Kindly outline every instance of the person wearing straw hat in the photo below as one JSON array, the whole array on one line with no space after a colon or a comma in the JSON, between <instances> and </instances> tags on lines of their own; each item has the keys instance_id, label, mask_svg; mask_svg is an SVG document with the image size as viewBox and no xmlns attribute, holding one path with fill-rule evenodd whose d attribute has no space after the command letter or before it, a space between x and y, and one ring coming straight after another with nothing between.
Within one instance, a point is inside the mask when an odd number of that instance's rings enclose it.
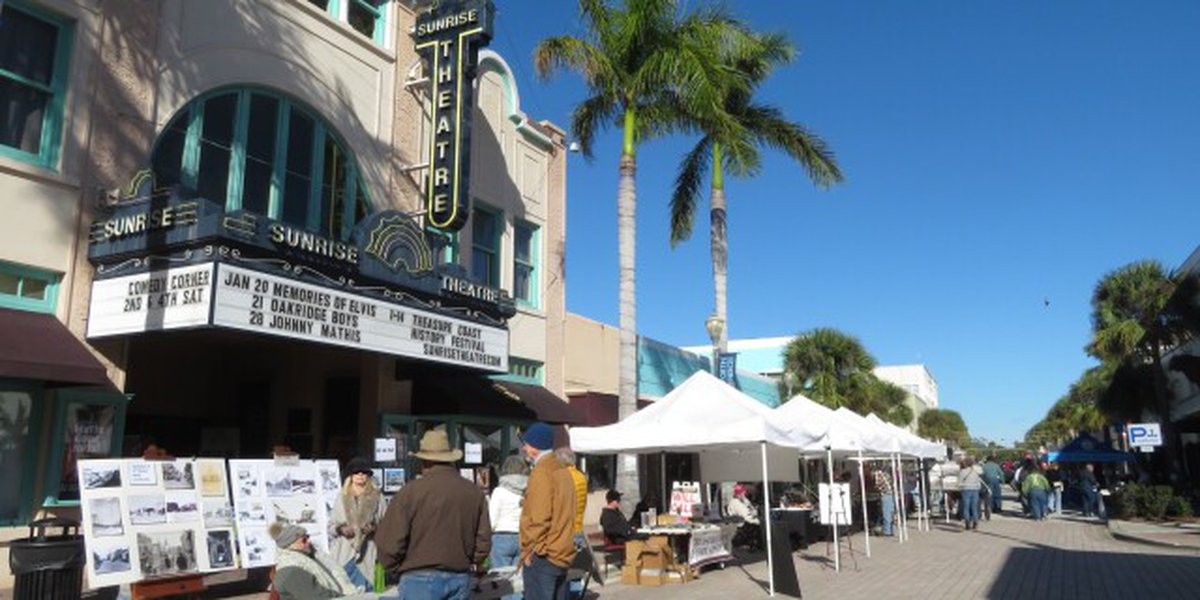
<instances>
[{"instance_id":1,"label":"person wearing straw hat","mask_svg":"<svg viewBox=\"0 0 1200 600\"><path fill-rule=\"evenodd\" d=\"M463 455L461 450L451 448L446 432L436 429L424 433L418 451L410 454L422 462L422 477L405 485L390 503L375 535L380 561L390 576L399 576L401 598L446 599L468 598L471 571L480 572L491 547L491 529L486 498L474 483L461 477L454 465Z\"/></svg>"},{"instance_id":2,"label":"person wearing straw hat","mask_svg":"<svg viewBox=\"0 0 1200 600\"><path fill-rule=\"evenodd\" d=\"M553 429L545 423L533 423L522 436L523 452L534 465L529 477L520 522L520 543L523 586L526 600L564 600L567 596L567 573L576 553L574 538L575 504L574 483L565 466L553 453L555 435Z\"/></svg>"}]
</instances>

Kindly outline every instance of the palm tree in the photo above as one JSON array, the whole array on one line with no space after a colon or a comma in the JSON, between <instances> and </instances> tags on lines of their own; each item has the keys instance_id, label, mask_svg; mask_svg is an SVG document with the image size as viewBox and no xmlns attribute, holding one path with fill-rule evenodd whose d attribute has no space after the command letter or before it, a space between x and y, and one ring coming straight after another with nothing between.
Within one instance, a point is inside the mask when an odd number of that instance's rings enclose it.
<instances>
[{"instance_id":1,"label":"palm tree","mask_svg":"<svg viewBox=\"0 0 1200 600\"><path fill-rule=\"evenodd\" d=\"M876 366L875 360L857 338L834 329L818 328L795 337L784 349L784 372L786 377L797 384L798 390L818 402L832 408L844 406L853 409L851 405L869 383L872 369Z\"/></svg>"},{"instance_id":2,"label":"palm tree","mask_svg":"<svg viewBox=\"0 0 1200 600\"><path fill-rule=\"evenodd\" d=\"M760 171L760 149L767 148L782 151L799 163L812 181L822 189L841 181L843 177L831 151L824 141L801 125L787 120L780 108L757 102L753 96L757 88L776 67L792 60L796 51L782 34L754 35L753 43L726 47L723 60L735 71L745 74L747 83L721 89L723 100L718 113L686 115L682 128L698 128L703 135L692 150L686 154L679 168L671 203L671 246L690 238L702 183L706 174L710 172L710 248L713 272L715 315L721 324L717 345L720 352L726 351L728 338L727 289L728 246L726 232L726 200L724 186L724 172L737 177L753 177Z\"/></svg>"},{"instance_id":3,"label":"palm tree","mask_svg":"<svg viewBox=\"0 0 1200 600\"><path fill-rule=\"evenodd\" d=\"M678 122L674 114L715 114L721 96L716 90L733 88L745 77L724 67L717 57L722 46L739 37L744 28L720 9L707 9L682 16L676 0L626 0L620 9L603 0L580 0L579 4L586 31L585 37L561 36L543 39L533 52L536 71L544 80L561 67L575 71L583 77L591 95L577 105L572 116L571 130L586 157L591 158L594 135L619 119L623 131L618 181L619 292L620 304L619 417L623 419L637 411L637 341L635 280L636 150L641 137L654 131L658 123ZM617 464L617 484L629 505L639 498L636 456L622 455Z\"/></svg>"}]
</instances>

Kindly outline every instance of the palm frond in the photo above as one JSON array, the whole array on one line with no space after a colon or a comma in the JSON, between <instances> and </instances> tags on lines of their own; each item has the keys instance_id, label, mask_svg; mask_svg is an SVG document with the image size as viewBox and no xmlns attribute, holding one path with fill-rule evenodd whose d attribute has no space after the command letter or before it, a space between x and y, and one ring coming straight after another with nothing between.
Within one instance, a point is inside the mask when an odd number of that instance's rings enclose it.
<instances>
[{"instance_id":1,"label":"palm frond","mask_svg":"<svg viewBox=\"0 0 1200 600\"><path fill-rule=\"evenodd\" d=\"M771 148L784 152L800 164L814 183L822 188L826 188L843 180L843 175L832 150L819 136L799 124L786 120L778 108L766 105L757 104L747 106L742 116L742 121L748 130L754 132L755 138Z\"/></svg>"},{"instance_id":2,"label":"palm frond","mask_svg":"<svg viewBox=\"0 0 1200 600\"><path fill-rule=\"evenodd\" d=\"M590 97L579 103L574 109L571 120L572 134L575 139L580 145L582 153L589 161L593 159L593 143L597 131L607 126L618 116L620 105L617 99L609 96L598 94Z\"/></svg>"},{"instance_id":3,"label":"palm frond","mask_svg":"<svg viewBox=\"0 0 1200 600\"><path fill-rule=\"evenodd\" d=\"M670 204L671 222L671 231L670 242L672 247L689 238L692 232L694 218L705 176L708 172L712 155L711 138L703 137L690 152L686 154L679 167Z\"/></svg>"}]
</instances>

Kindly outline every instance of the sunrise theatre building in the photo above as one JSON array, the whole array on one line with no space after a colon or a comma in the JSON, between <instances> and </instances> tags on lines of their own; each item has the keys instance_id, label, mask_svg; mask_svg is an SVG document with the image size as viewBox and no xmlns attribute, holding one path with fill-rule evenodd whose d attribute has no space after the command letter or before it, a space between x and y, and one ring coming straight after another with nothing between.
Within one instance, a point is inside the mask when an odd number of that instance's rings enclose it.
<instances>
[{"instance_id":1,"label":"sunrise theatre building","mask_svg":"<svg viewBox=\"0 0 1200 600\"><path fill-rule=\"evenodd\" d=\"M38 509L68 510L79 496L72 469L78 457L133 454L151 440L177 455L265 457L282 444L304 455L343 458L368 451L377 435L396 437L401 458L425 429L444 426L480 467L514 450L517 428L531 420L571 421L563 393L565 156L562 130L524 115L511 69L489 49L495 8L483 1L399 2L380 0L177 0L89 3L66 0L6 0L1 10L0 103L24 112L0 125L0 194L7 212L0 224L0 388L3 467L21 475L0 494L0 525L26 522Z\"/></svg>"}]
</instances>

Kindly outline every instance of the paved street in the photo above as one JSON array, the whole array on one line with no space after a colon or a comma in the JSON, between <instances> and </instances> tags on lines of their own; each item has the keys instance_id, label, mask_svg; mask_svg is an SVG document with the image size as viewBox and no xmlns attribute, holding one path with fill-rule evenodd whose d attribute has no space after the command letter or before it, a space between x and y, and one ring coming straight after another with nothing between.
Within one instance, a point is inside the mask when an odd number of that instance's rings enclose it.
<instances>
[{"instance_id":1,"label":"paved street","mask_svg":"<svg viewBox=\"0 0 1200 600\"><path fill-rule=\"evenodd\" d=\"M979 531L965 532L942 522L935 523L931 532L911 531L910 541L900 545L893 539L872 538L872 557L857 555L857 565L843 554L843 571L837 574L825 560L825 544L819 543L794 558L804 598L816 600L835 597L839 600L899 598L945 599L978 598L1050 599L1065 598L1196 598L1200 589L1200 553L1113 540L1103 523L1066 518L1037 523L1022 518L998 516L980 525ZM649 598L750 598L762 596L766 572L765 559L751 564L705 573L701 579L685 586L651 587L604 586L594 588L603 600L631 600ZM856 555L864 549L861 534L853 539Z\"/></svg>"}]
</instances>

